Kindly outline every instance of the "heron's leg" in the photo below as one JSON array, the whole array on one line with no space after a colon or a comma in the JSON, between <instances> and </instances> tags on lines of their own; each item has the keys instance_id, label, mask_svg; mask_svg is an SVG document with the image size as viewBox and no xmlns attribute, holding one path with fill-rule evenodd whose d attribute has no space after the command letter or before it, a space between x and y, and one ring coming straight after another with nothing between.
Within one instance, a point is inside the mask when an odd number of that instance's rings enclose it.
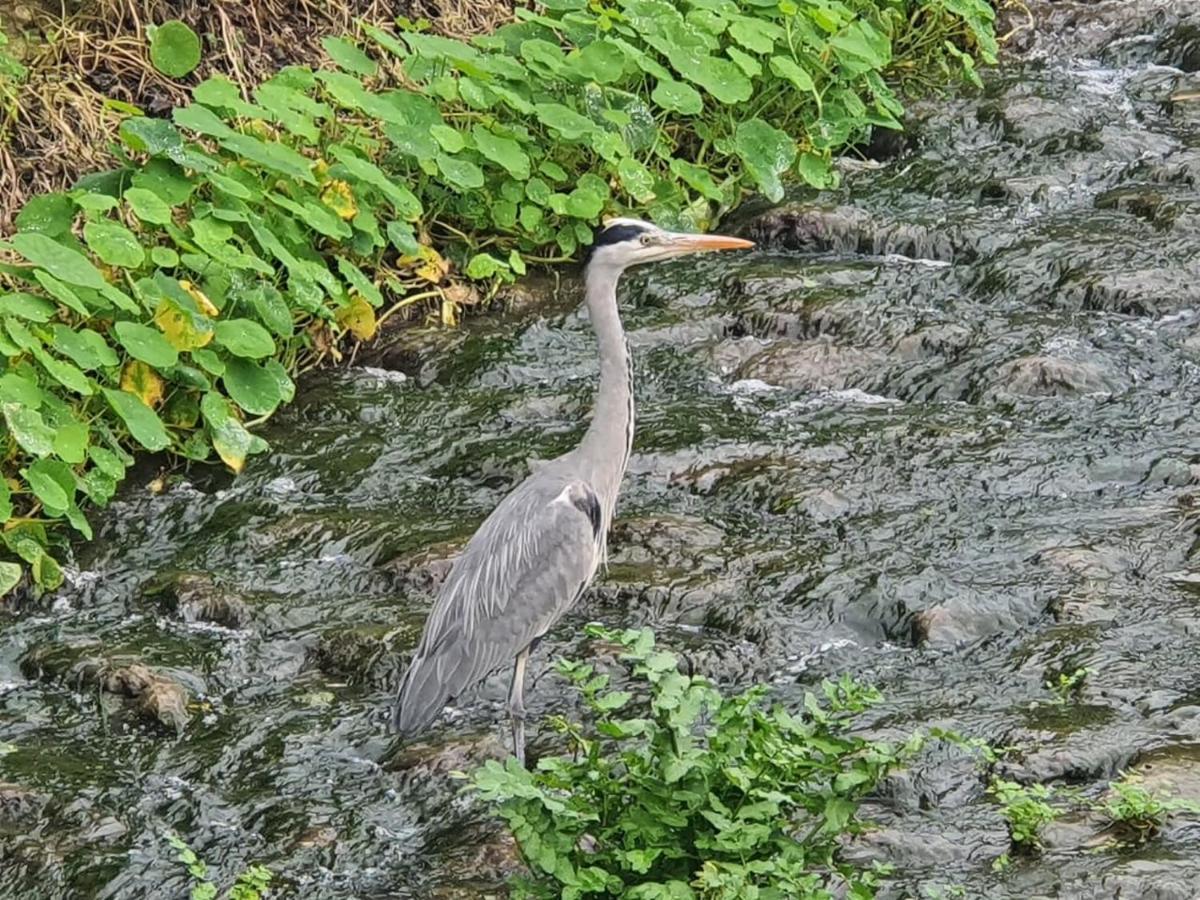
<instances>
[{"instance_id":1,"label":"heron's leg","mask_svg":"<svg viewBox=\"0 0 1200 900\"><path fill-rule=\"evenodd\" d=\"M521 766L525 767L525 735L524 730L525 712L523 700L523 690L526 666L530 651L528 646L517 654L515 661L512 681L509 696L509 709L511 721L513 744L513 752Z\"/></svg>"}]
</instances>

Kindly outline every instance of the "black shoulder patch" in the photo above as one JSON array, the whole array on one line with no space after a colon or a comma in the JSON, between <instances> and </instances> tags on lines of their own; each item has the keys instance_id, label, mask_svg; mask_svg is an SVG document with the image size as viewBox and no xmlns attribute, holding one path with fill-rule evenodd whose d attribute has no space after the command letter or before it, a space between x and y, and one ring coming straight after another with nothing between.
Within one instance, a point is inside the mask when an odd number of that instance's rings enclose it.
<instances>
[{"instance_id":1,"label":"black shoulder patch","mask_svg":"<svg viewBox=\"0 0 1200 900\"><path fill-rule=\"evenodd\" d=\"M598 497L592 489L579 493L572 492L572 504L587 516L591 524L594 538L598 538L602 527L602 513Z\"/></svg>"},{"instance_id":2,"label":"black shoulder patch","mask_svg":"<svg viewBox=\"0 0 1200 900\"><path fill-rule=\"evenodd\" d=\"M601 247L633 240L646 231L642 226L624 223L618 223L606 227L596 234L593 242L586 250L582 261L585 266L590 262L595 251Z\"/></svg>"}]
</instances>

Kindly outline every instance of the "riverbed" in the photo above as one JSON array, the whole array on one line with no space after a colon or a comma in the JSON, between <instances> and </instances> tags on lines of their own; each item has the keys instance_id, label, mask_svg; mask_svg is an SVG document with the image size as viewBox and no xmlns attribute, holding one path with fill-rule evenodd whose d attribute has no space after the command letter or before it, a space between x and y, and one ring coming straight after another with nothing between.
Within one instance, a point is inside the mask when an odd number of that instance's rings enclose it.
<instances>
[{"instance_id":1,"label":"riverbed","mask_svg":"<svg viewBox=\"0 0 1200 900\"><path fill-rule=\"evenodd\" d=\"M1099 800L1124 770L1139 772L1149 785L1200 802L1200 449L1200 98L1200 56L1200 17L1188 3L1045 3L1037 31L1013 38L1023 56L987 74L985 91L914 103L910 131L845 162L842 187L822 193L796 190L778 207L748 205L726 227L760 242L755 252L658 265L627 277L620 298L636 366L638 427L605 575L533 655L528 696L532 755L553 746L543 717L574 709L552 659L587 652L582 624L649 625L695 669L731 689L766 680L788 704L822 678L848 673L876 684L886 697L864 726L882 736L941 726L1009 749L995 772ZM597 370L591 334L570 278L502 317L477 319L459 331L410 331L367 366L308 375L294 404L264 428L272 449L235 478L208 470L141 474L108 510L91 515L98 539L78 549L62 591L0 611L0 897L184 897L188 881L162 834L178 831L225 883L251 861L265 864L303 898L481 896L497 893L515 864L512 848L449 773L505 752L503 672L441 719L425 744L394 753L384 727L392 687L455 549L533 462L567 450L583 431ZM1009 838L978 761L959 749L935 748L894 779L869 810L877 826L847 848L857 858L895 864L886 897L1194 898L1200 894L1200 817L1178 815L1143 848L1117 847L1097 814L1073 812L1047 830L1045 852L993 870ZM1045 685L1082 668L1089 673L1064 700Z\"/></svg>"}]
</instances>

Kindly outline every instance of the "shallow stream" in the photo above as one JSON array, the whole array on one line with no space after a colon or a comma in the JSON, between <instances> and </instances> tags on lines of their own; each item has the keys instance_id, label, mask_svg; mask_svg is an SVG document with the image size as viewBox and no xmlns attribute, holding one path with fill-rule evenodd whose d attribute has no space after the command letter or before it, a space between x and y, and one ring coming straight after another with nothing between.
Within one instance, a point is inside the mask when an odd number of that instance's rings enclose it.
<instances>
[{"instance_id":1,"label":"shallow stream","mask_svg":"<svg viewBox=\"0 0 1200 900\"><path fill-rule=\"evenodd\" d=\"M728 227L761 241L757 252L660 266L628 277L621 300L637 369L638 433L615 528L610 571L534 655L528 694L534 755L547 739L538 719L572 704L549 660L585 650L582 623L650 624L697 669L732 687L767 679L789 703L820 678L848 672L878 684L887 699L868 719L880 735L938 725L1014 748L1000 768L1009 777L1070 787L1095 800L1123 769L1200 802L1200 567L1195 558L1200 488L1200 100L1168 99L1200 85L1200 14L1191 3L1107 3L1038 5L1039 31L1015 38L1025 56L988 76L982 95L920 102L902 147L878 142L874 159L848 164L843 188L741 213ZM564 451L581 435L596 373L591 332L568 290L455 333L407 333L371 367L315 374L265 433L273 448L235 479L201 472L156 481L149 472L104 513L57 596L0 610L0 897L182 898L188 882L161 835L176 829L225 881L250 861L267 864L302 898L483 897L511 870L513 851L447 773L505 751L501 709L508 675L500 673L437 726L428 745L388 757L384 708L453 549L536 460ZM898 866L887 897L1180 898L1200 897L1200 818L1179 816L1141 850L1115 848L1097 816L1074 814L1048 830L1044 855L992 871L1008 835L978 769L961 751L928 753L870 809L880 826L849 851ZM1082 667L1091 669L1078 694L1059 704L1044 683Z\"/></svg>"}]
</instances>

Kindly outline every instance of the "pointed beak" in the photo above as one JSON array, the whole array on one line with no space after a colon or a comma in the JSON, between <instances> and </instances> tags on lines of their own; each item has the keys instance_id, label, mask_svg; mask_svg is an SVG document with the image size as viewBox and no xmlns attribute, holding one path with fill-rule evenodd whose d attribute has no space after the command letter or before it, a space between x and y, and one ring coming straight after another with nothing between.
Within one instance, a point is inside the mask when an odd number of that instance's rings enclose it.
<instances>
[{"instance_id":1,"label":"pointed beak","mask_svg":"<svg viewBox=\"0 0 1200 900\"><path fill-rule=\"evenodd\" d=\"M721 235L707 235L685 234L680 233L671 236L670 246L673 251L681 254L688 253L723 250L748 249L755 246L752 241Z\"/></svg>"}]
</instances>

